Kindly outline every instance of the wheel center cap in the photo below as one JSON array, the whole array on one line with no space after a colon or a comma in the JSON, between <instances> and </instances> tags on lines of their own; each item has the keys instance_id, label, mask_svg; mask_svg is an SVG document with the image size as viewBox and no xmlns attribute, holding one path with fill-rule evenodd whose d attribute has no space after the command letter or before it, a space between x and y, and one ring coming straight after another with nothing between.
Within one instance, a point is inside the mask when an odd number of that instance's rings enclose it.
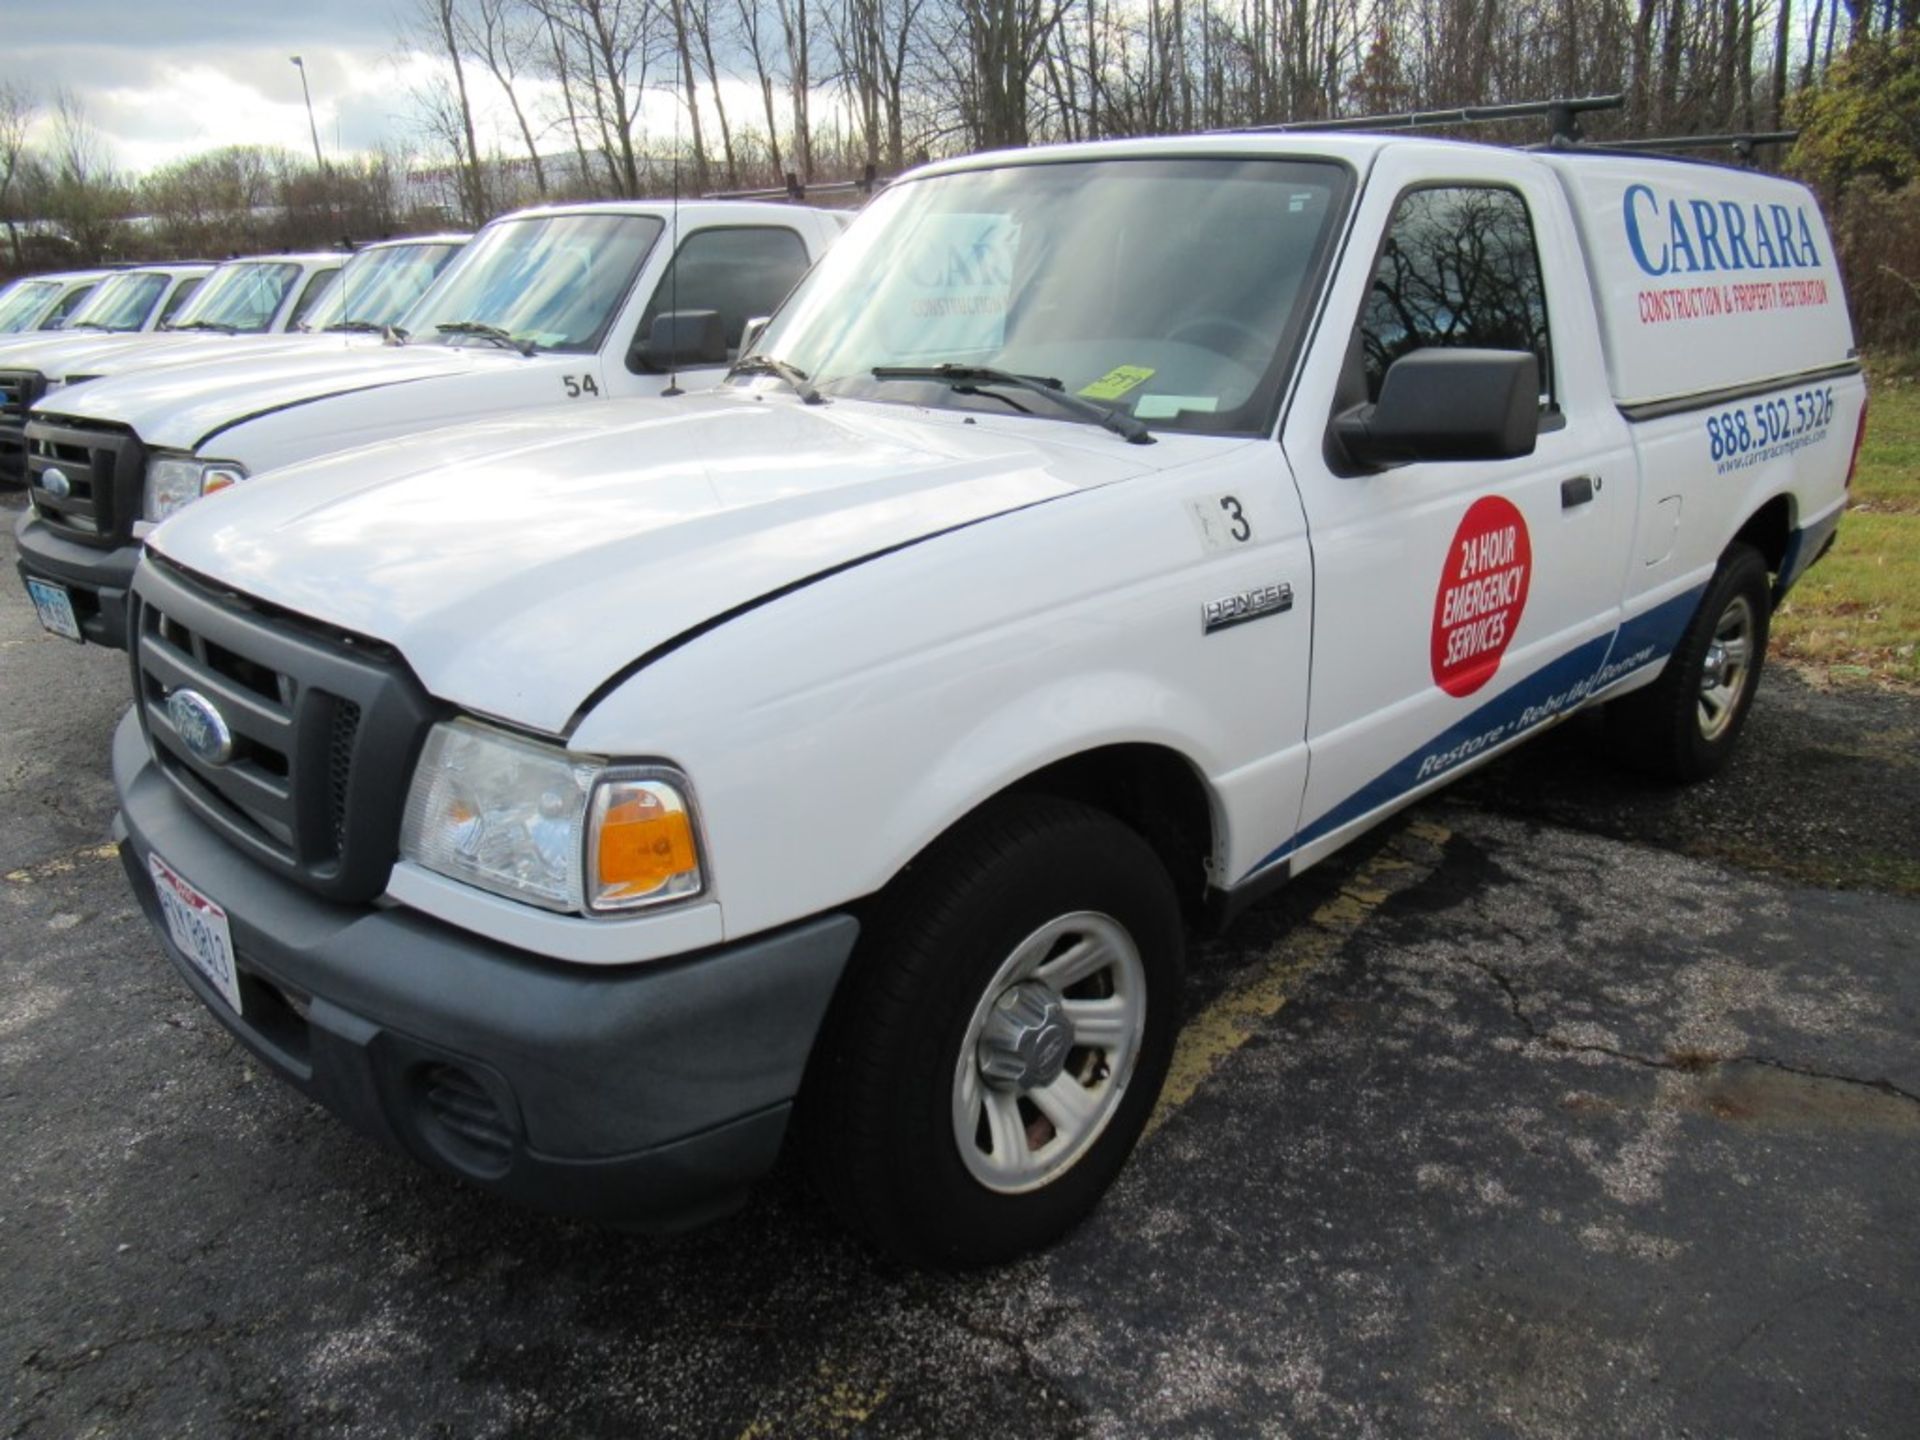
<instances>
[{"instance_id":1,"label":"wheel center cap","mask_svg":"<svg viewBox=\"0 0 1920 1440\"><path fill-rule=\"evenodd\" d=\"M1711 690L1730 683L1732 666L1725 646L1716 640L1708 649L1702 668L1702 689Z\"/></svg>"},{"instance_id":2,"label":"wheel center cap","mask_svg":"<svg viewBox=\"0 0 1920 1440\"><path fill-rule=\"evenodd\" d=\"M1009 988L994 1005L976 1050L981 1077L997 1088L1025 1091L1050 1084L1061 1072L1073 1044L1073 1029L1060 994L1042 982L1026 981Z\"/></svg>"}]
</instances>

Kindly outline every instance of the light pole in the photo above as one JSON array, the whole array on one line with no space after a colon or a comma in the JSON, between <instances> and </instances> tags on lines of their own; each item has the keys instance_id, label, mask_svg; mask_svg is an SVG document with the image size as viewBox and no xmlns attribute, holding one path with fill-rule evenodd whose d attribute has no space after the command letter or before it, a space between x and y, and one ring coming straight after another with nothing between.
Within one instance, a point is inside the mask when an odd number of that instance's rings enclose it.
<instances>
[{"instance_id":1,"label":"light pole","mask_svg":"<svg viewBox=\"0 0 1920 1440\"><path fill-rule=\"evenodd\" d=\"M324 174L325 164L322 154L307 77L302 56L297 55L289 57L291 62L300 72L303 91L317 165Z\"/></svg>"}]
</instances>

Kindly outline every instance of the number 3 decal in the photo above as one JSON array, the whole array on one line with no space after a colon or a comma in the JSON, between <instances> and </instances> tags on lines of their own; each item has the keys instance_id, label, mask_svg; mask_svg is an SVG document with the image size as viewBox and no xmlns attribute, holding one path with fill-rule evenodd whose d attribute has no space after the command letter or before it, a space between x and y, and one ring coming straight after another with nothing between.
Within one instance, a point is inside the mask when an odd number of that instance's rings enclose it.
<instances>
[{"instance_id":1,"label":"number 3 decal","mask_svg":"<svg viewBox=\"0 0 1920 1440\"><path fill-rule=\"evenodd\" d=\"M1244 543L1250 539L1252 534L1251 527L1244 514L1240 501L1234 495L1224 495L1219 498L1219 506L1230 518L1232 539L1237 543Z\"/></svg>"},{"instance_id":2,"label":"number 3 decal","mask_svg":"<svg viewBox=\"0 0 1920 1440\"><path fill-rule=\"evenodd\" d=\"M569 398L580 398L584 395L599 396L600 391L594 378L590 373L581 376L567 375L562 377L563 386Z\"/></svg>"}]
</instances>

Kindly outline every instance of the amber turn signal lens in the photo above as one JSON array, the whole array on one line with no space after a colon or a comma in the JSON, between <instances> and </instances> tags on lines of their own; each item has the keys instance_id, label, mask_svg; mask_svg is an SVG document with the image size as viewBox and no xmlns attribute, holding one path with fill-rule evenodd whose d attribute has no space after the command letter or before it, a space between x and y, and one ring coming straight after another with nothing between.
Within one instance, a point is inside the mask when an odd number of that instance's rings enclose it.
<instances>
[{"instance_id":1,"label":"amber turn signal lens","mask_svg":"<svg viewBox=\"0 0 1920 1440\"><path fill-rule=\"evenodd\" d=\"M655 780L609 782L604 788L596 824L594 905L598 908L615 908L696 893L702 883L692 818L682 797L668 784Z\"/></svg>"}]
</instances>

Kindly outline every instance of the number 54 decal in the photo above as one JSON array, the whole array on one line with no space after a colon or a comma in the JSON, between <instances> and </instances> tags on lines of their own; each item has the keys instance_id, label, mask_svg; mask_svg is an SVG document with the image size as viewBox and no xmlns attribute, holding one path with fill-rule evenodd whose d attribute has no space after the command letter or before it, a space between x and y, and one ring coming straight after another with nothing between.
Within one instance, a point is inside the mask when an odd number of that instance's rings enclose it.
<instances>
[{"instance_id":1,"label":"number 54 decal","mask_svg":"<svg viewBox=\"0 0 1920 1440\"><path fill-rule=\"evenodd\" d=\"M563 386L569 398L580 398L584 395L598 397L601 392L592 374L562 376Z\"/></svg>"}]
</instances>

